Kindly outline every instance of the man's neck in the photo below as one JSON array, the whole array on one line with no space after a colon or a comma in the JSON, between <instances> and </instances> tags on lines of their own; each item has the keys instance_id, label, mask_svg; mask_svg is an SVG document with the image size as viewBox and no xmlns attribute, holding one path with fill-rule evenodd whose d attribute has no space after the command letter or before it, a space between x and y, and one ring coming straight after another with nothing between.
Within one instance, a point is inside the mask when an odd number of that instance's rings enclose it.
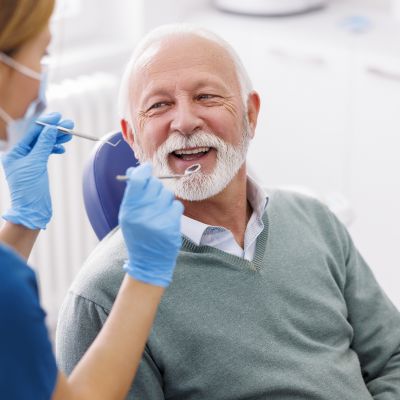
<instances>
[{"instance_id":1,"label":"man's neck","mask_svg":"<svg viewBox=\"0 0 400 400\"><path fill-rule=\"evenodd\" d=\"M200 201L182 201L185 207L184 214L188 217L208 225L217 226L221 226L231 231L238 244L243 248L244 244L244 236L247 225L252 213L252 209L247 199L247 179L245 166L243 166L227 187L222 192L211 198Z\"/></svg>"}]
</instances>

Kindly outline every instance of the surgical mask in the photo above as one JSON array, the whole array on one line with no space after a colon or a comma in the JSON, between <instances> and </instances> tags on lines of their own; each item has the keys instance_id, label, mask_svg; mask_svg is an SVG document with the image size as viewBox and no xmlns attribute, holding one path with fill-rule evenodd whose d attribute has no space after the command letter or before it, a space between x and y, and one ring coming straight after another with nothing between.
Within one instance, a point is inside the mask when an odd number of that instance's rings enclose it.
<instances>
[{"instance_id":1,"label":"surgical mask","mask_svg":"<svg viewBox=\"0 0 400 400\"><path fill-rule=\"evenodd\" d=\"M0 107L0 118L4 120L7 125L7 140L0 139L0 153L7 151L12 148L15 144L19 142L26 133L31 124L40 116L47 106L45 94L47 85L47 67L42 68L43 73L39 73L20 63L3 53L0 53L0 61L1 61L28 77L40 81L40 85L38 97L30 103L23 117L18 119L13 119L5 110Z\"/></svg>"}]
</instances>

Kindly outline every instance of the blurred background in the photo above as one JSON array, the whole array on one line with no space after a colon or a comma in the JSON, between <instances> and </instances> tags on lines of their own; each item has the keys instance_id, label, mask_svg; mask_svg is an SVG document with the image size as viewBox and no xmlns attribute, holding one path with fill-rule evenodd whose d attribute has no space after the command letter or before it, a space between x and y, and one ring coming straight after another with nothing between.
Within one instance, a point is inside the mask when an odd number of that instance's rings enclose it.
<instances>
[{"instance_id":1,"label":"blurred background","mask_svg":"<svg viewBox=\"0 0 400 400\"><path fill-rule=\"evenodd\" d=\"M99 137L119 127L116 105L120 77L128 58L141 36L158 25L174 22L195 23L219 33L237 50L250 74L255 88L261 94L262 106L256 137L251 146L248 158L253 172L266 187L288 187L314 194L330 205L349 228L355 242L390 298L400 308L400 275L398 251L400 244L400 80L400 0L113 0L59 0L52 23L51 68L50 84L48 89L49 111L59 111L76 122L76 129ZM94 144L76 137L69 145L66 156L53 159L50 166L54 216L47 230L42 233L30 261L39 274L43 304L47 310L49 326L54 329L59 307L74 276L97 243L85 213L82 196L82 169ZM8 202L8 195L2 174L0 180L0 207L4 210Z\"/></svg>"}]
</instances>

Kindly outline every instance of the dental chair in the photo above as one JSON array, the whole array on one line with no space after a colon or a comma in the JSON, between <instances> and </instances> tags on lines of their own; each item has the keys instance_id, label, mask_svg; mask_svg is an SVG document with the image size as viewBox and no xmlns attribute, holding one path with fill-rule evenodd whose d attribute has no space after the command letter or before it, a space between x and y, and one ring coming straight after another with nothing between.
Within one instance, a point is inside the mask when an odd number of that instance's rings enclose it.
<instances>
[{"instance_id":1,"label":"dental chair","mask_svg":"<svg viewBox=\"0 0 400 400\"><path fill-rule=\"evenodd\" d=\"M95 233L100 241L114 228L118 225L118 214L120 205L125 189L125 183L117 180L115 176L125 174L127 168L133 166L137 166L138 162L131 148L123 139L121 132L114 132L105 136L102 141L97 144L93 150L85 166L83 174L83 194L86 211L90 222ZM105 142L105 140L114 144L113 146Z\"/></svg>"}]
</instances>

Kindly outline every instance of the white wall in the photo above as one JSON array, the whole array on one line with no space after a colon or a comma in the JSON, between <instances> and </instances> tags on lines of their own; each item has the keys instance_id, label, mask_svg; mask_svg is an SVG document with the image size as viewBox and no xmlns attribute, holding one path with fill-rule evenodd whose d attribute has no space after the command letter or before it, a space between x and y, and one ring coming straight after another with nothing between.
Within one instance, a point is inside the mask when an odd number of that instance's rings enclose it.
<instances>
[{"instance_id":1,"label":"white wall","mask_svg":"<svg viewBox=\"0 0 400 400\"><path fill-rule=\"evenodd\" d=\"M112 1L104 0L58 0L58 6L52 20L51 29L54 36L49 50L53 60L51 79L53 82L68 78L73 78L80 74L87 74L97 71L113 72L120 75L137 41L144 29L143 6L143 1L119 0Z\"/></svg>"},{"instance_id":2,"label":"white wall","mask_svg":"<svg viewBox=\"0 0 400 400\"><path fill-rule=\"evenodd\" d=\"M159 25L176 22L183 22L197 13L200 12L209 7L211 0L162 0L164 1L156 0L145 0L143 3L143 17L144 31L146 32Z\"/></svg>"}]
</instances>

